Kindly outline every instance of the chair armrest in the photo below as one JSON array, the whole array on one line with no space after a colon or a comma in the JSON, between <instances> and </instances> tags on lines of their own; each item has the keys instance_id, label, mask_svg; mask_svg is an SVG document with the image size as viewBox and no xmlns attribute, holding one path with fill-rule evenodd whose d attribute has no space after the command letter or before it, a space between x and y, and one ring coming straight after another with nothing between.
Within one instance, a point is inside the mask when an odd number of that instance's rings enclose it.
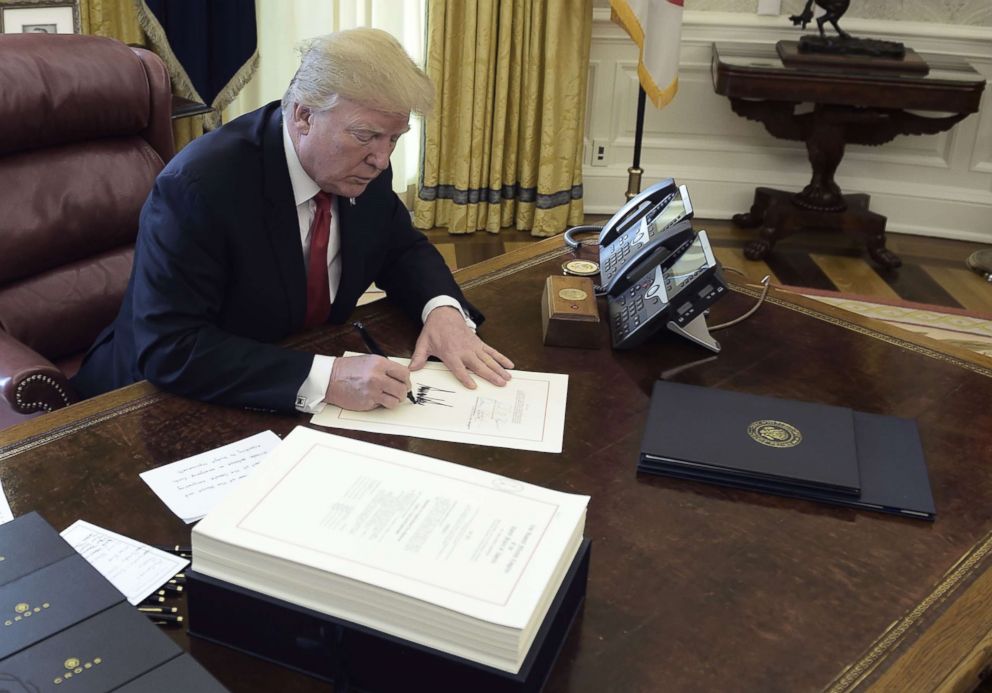
<instances>
[{"instance_id":1,"label":"chair armrest","mask_svg":"<svg viewBox=\"0 0 992 693\"><path fill-rule=\"evenodd\" d=\"M41 410L47 412L67 406L79 399L64 373L44 357L29 347L0 330L0 397L6 400L11 409L22 414L29 414Z\"/></svg>"}]
</instances>

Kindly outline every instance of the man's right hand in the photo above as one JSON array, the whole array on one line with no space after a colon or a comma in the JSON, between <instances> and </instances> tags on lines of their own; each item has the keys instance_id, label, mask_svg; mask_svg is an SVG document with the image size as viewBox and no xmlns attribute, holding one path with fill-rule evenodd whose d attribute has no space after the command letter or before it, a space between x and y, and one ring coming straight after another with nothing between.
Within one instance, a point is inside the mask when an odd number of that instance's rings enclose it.
<instances>
[{"instance_id":1,"label":"man's right hand","mask_svg":"<svg viewBox=\"0 0 992 693\"><path fill-rule=\"evenodd\" d=\"M384 357L375 355L360 355L362 356L339 357L334 360L330 381L325 398L326 402L348 410L359 411L367 411L379 406L392 408L407 400L406 396L410 389L410 374L407 368Z\"/></svg>"}]
</instances>

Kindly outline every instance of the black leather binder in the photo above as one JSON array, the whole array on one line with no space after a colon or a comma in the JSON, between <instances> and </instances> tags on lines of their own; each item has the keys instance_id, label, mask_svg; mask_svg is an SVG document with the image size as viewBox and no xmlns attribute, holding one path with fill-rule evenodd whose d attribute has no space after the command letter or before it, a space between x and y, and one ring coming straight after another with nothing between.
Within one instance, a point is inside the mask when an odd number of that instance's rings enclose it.
<instances>
[{"instance_id":1,"label":"black leather binder","mask_svg":"<svg viewBox=\"0 0 992 693\"><path fill-rule=\"evenodd\" d=\"M846 500L843 504L934 521L936 512L918 429L915 420L859 412L855 412L855 427L863 490L859 498Z\"/></svg>"},{"instance_id":2,"label":"black leather binder","mask_svg":"<svg viewBox=\"0 0 992 693\"><path fill-rule=\"evenodd\" d=\"M641 449L640 470L649 472L688 476L734 485L758 484L790 493L800 494L811 489L857 497L861 487L859 476L852 409L667 382L658 381L655 385Z\"/></svg>"},{"instance_id":3,"label":"black leather binder","mask_svg":"<svg viewBox=\"0 0 992 693\"><path fill-rule=\"evenodd\" d=\"M727 412L746 408L758 402L759 408L749 413L752 417L768 411L761 400L802 406L808 404L707 388L659 382L654 389L638 470L650 474L659 474L872 510L932 521L935 517L935 510L924 456L916 423L909 419L852 411L851 416L855 445L855 457L861 489L857 495L808 484L798 485L767 478L754 473L753 455L744 456L746 467L744 473L735 474L711 471L713 463L678 463L672 451L694 458L709 452L722 441L729 446L739 442L739 436L723 436L727 421L740 422L740 417L727 417ZM687 417L694 417L710 430L703 446L676 440L677 426ZM803 451L801 442L788 449ZM823 459L814 455L818 464Z\"/></svg>"}]
</instances>

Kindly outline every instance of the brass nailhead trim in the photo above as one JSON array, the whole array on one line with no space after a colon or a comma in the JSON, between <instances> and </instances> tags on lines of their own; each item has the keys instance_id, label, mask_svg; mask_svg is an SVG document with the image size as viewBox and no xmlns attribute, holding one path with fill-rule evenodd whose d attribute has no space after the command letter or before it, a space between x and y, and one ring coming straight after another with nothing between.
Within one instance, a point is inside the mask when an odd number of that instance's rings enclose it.
<instances>
[{"instance_id":1,"label":"brass nailhead trim","mask_svg":"<svg viewBox=\"0 0 992 693\"><path fill-rule=\"evenodd\" d=\"M37 410L42 409L47 412L51 412L54 409L48 404L40 401L26 402L23 397L24 390L35 382L40 381L54 390L61 398L65 407L70 404L68 395L62 387L52 377L41 374L35 374L26 378L19 383L15 393L15 399L17 407L23 410Z\"/></svg>"}]
</instances>

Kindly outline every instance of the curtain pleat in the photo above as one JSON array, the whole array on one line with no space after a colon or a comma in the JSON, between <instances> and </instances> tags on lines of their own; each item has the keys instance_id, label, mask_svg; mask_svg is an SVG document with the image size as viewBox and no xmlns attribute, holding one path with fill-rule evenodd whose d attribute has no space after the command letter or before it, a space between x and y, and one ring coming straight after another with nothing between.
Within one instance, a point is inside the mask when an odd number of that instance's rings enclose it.
<instances>
[{"instance_id":1,"label":"curtain pleat","mask_svg":"<svg viewBox=\"0 0 992 693\"><path fill-rule=\"evenodd\" d=\"M81 30L84 34L99 35L117 39L129 45L147 47L148 43L138 21L137 6L135 0L80 0L79 6ZM173 120L173 132L176 152L204 132L202 115Z\"/></svg>"},{"instance_id":2,"label":"curtain pleat","mask_svg":"<svg viewBox=\"0 0 992 693\"><path fill-rule=\"evenodd\" d=\"M429 0L427 71L435 83L438 97L435 111L425 124L423 171L414 210L415 224L421 228L447 227L450 233L469 233L483 229L494 234L507 227L530 231L534 236L550 236L582 222L582 164L585 100L591 30L591 0Z\"/></svg>"},{"instance_id":3,"label":"curtain pleat","mask_svg":"<svg viewBox=\"0 0 992 693\"><path fill-rule=\"evenodd\" d=\"M80 0L79 6L81 29L82 33L115 38L130 45L145 45L145 38L137 19L136 9L132 0Z\"/></svg>"}]
</instances>

